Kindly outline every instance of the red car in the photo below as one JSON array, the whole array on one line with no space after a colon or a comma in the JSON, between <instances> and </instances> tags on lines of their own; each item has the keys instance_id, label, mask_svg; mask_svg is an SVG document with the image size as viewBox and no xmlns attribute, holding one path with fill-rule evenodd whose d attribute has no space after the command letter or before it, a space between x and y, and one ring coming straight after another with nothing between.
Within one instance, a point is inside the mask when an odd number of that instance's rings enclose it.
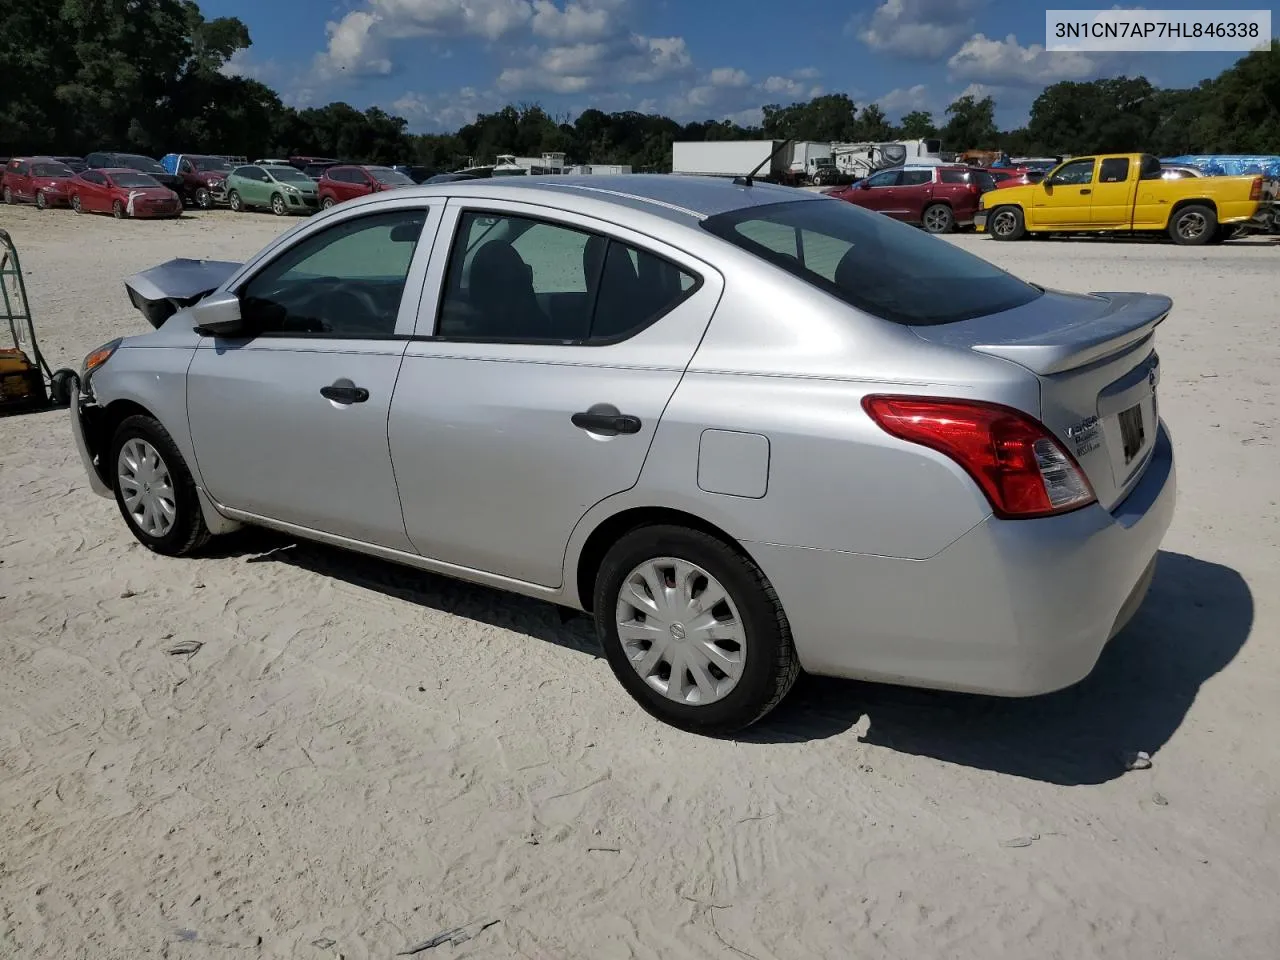
<instances>
[{"instance_id":1,"label":"red car","mask_svg":"<svg viewBox=\"0 0 1280 960\"><path fill-rule=\"evenodd\" d=\"M3 199L5 203L32 202L40 209L50 206L67 206L69 202L69 187L76 175L65 163L50 157L14 158L5 167L2 180Z\"/></svg>"},{"instance_id":2,"label":"red car","mask_svg":"<svg viewBox=\"0 0 1280 960\"><path fill-rule=\"evenodd\" d=\"M1034 184L1042 182L1046 171L1026 168L978 168L989 174L995 182L996 188L1001 188Z\"/></svg>"},{"instance_id":3,"label":"red car","mask_svg":"<svg viewBox=\"0 0 1280 960\"><path fill-rule=\"evenodd\" d=\"M949 233L958 226L972 223L981 195L995 187L994 180L984 171L969 167L957 166L902 167L878 172L852 185L832 192L828 195L903 221L923 226L929 233Z\"/></svg>"},{"instance_id":4,"label":"red car","mask_svg":"<svg viewBox=\"0 0 1280 960\"><path fill-rule=\"evenodd\" d=\"M379 166L340 165L327 168L317 181L321 207L326 210L338 203L386 190L415 185L411 178L389 167Z\"/></svg>"},{"instance_id":5,"label":"red car","mask_svg":"<svg viewBox=\"0 0 1280 960\"><path fill-rule=\"evenodd\" d=\"M162 185L150 175L136 170L124 168L88 169L77 176L70 186L71 206L78 213L111 213L117 218L163 218L180 216L183 208L181 199L176 192Z\"/></svg>"}]
</instances>

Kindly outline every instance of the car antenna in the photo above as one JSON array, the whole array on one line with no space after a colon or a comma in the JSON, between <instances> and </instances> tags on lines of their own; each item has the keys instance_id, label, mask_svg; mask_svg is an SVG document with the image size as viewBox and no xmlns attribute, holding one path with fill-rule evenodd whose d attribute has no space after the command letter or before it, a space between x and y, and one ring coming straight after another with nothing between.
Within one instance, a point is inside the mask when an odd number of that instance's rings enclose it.
<instances>
[{"instance_id":1,"label":"car antenna","mask_svg":"<svg viewBox=\"0 0 1280 960\"><path fill-rule=\"evenodd\" d=\"M763 161L759 164L750 172L744 176L735 177L733 181L734 185L752 186L754 178L761 169L771 164L772 160L792 143L795 138L787 138Z\"/></svg>"}]
</instances>

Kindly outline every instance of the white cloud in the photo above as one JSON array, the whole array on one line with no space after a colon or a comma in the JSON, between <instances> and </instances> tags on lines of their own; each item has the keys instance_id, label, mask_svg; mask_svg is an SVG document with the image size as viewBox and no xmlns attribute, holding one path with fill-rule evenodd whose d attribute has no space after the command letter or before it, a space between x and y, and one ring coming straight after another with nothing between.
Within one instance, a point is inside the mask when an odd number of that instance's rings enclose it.
<instances>
[{"instance_id":1,"label":"white cloud","mask_svg":"<svg viewBox=\"0 0 1280 960\"><path fill-rule=\"evenodd\" d=\"M391 61L381 53L381 45L375 30L382 21L378 15L365 11L359 11L349 14L340 21L327 23L325 28L329 39L327 51L316 58L317 72L325 76L345 71L352 76L390 74L392 67Z\"/></svg>"},{"instance_id":2,"label":"white cloud","mask_svg":"<svg viewBox=\"0 0 1280 960\"><path fill-rule=\"evenodd\" d=\"M759 127L763 122L763 110L759 107L754 107L726 115L724 119L743 127Z\"/></svg>"},{"instance_id":3,"label":"white cloud","mask_svg":"<svg viewBox=\"0 0 1280 960\"><path fill-rule=\"evenodd\" d=\"M712 86L739 88L748 86L750 81L746 72L741 69L726 67L711 69L709 76L709 81Z\"/></svg>"},{"instance_id":4,"label":"white cloud","mask_svg":"<svg viewBox=\"0 0 1280 960\"><path fill-rule=\"evenodd\" d=\"M533 0L532 31L536 36L559 43L593 40L608 36L615 22L616 4L599 2L592 3L568 2L562 10L549 0Z\"/></svg>"},{"instance_id":5,"label":"white cloud","mask_svg":"<svg viewBox=\"0 0 1280 960\"><path fill-rule=\"evenodd\" d=\"M1003 40L992 39L979 32L971 37L948 61L949 75L956 80L967 80L994 85L1046 85L1061 81L1093 79L1103 71L1105 58L1077 52L1049 52L1040 44L1031 44L1024 48L1011 33Z\"/></svg>"},{"instance_id":6,"label":"white cloud","mask_svg":"<svg viewBox=\"0 0 1280 960\"><path fill-rule=\"evenodd\" d=\"M427 94L408 91L391 104L391 112L406 119L411 130L434 130L453 131L474 121L478 114L497 111L506 102L490 91L479 91L471 87L464 87L457 91Z\"/></svg>"},{"instance_id":7,"label":"white cloud","mask_svg":"<svg viewBox=\"0 0 1280 960\"><path fill-rule=\"evenodd\" d=\"M814 80L821 76L821 72L815 67L806 67L793 71L791 75L796 78L802 80Z\"/></svg>"},{"instance_id":8,"label":"white cloud","mask_svg":"<svg viewBox=\"0 0 1280 960\"><path fill-rule=\"evenodd\" d=\"M692 59L682 37L655 38L633 34L614 40L530 50L525 53L526 65L503 69L497 80L497 86L508 93L529 92L577 93L593 89L626 84L651 83L686 76L692 71Z\"/></svg>"},{"instance_id":9,"label":"white cloud","mask_svg":"<svg viewBox=\"0 0 1280 960\"><path fill-rule=\"evenodd\" d=\"M888 115L901 115L912 111L928 109L931 100L927 86L923 84L917 84L910 87L893 89L874 100Z\"/></svg>"},{"instance_id":10,"label":"white cloud","mask_svg":"<svg viewBox=\"0 0 1280 960\"><path fill-rule=\"evenodd\" d=\"M802 96L805 91L805 84L796 79L777 75L768 77L762 84L761 88L765 93L773 95L781 95L796 98Z\"/></svg>"},{"instance_id":11,"label":"white cloud","mask_svg":"<svg viewBox=\"0 0 1280 960\"><path fill-rule=\"evenodd\" d=\"M974 12L987 0L883 0L869 18L856 16L846 25L846 32L855 34L865 44L874 50L909 59L936 60L943 57L974 31Z\"/></svg>"},{"instance_id":12,"label":"white cloud","mask_svg":"<svg viewBox=\"0 0 1280 960\"><path fill-rule=\"evenodd\" d=\"M243 48L235 51L218 71L227 77L239 77L269 84L279 79L282 71L280 65L273 59L259 61L254 58L249 49Z\"/></svg>"}]
</instances>

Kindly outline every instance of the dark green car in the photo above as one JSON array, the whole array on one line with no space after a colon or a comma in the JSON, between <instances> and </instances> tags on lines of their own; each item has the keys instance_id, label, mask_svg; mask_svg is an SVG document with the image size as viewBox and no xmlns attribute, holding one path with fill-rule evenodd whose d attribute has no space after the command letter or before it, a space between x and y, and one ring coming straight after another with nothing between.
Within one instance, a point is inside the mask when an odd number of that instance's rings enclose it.
<instances>
[{"instance_id":1,"label":"dark green car","mask_svg":"<svg viewBox=\"0 0 1280 960\"><path fill-rule=\"evenodd\" d=\"M231 209L237 212L257 208L267 208L279 217L288 213L311 214L319 209L317 187L313 180L292 166L255 164L237 167L226 177L226 195Z\"/></svg>"}]
</instances>

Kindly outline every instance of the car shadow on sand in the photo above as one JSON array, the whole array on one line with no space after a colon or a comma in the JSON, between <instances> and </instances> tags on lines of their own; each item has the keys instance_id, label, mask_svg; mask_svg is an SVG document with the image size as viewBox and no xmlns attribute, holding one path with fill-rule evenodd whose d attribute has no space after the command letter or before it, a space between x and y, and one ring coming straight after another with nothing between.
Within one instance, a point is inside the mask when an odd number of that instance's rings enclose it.
<instances>
[{"instance_id":1,"label":"car shadow on sand","mask_svg":"<svg viewBox=\"0 0 1280 960\"><path fill-rule=\"evenodd\" d=\"M1139 750L1154 755L1179 728L1202 685L1230 663L1249 637L1254 615L1253 597L1244 579L1233 568L1162 550L1151 591L1135 618L1105 649L1094 671L1078 685L1056 693L1028 699L996 698L806 677L774 714L741 737L754 742L793 742L820 739L844 732L866 717L870 725L863 742L905 753L1061 785L1100 784L1125 773L1128 758Z\"/></svg>"},{"instance_id":2,"label":"car shadow on sand","mask_svg":"<svg viewBox=\"0 0 1280 960\"><path fill-rule=\"evenodd\" d=\"M1107 647L1091 675L1070 689L1030 699L1010 699L910 689L905 687L803 676L793 691L773 713L735 738L752 743L799 743L845 735L866 717L870 724L863 742L908 754L1063 785L1099 784L1125 773L1127 759L1139 750L1154 755L1178 729L1202 685L1230 663L1250 635L1254 614L1253 597L1244 579L1233 568L1162 550L1150 594L1132 622ZM554 605L259 529L246 529L214 542L208 556L244 556L249 563L282 562L430 609L508 629L597 658L603 656L588 616L564 616Z\"/></svg>"},{"instance_id":3,"label":"car shadow on sand","mask_svg":"<svg viewBox=\"0 0 1280 960\"><path fill-rule=\"evenodd\" d=\"M247 563L281 562L429 609L507 629L593 657L603 658L590 618L580 615L574 616L549 603L434 574L357 553L305 540L298 540L261 528L245 528L231 535L217 538L202 555L210 557L244 557Z\"/></svg>"}]
</instances>

